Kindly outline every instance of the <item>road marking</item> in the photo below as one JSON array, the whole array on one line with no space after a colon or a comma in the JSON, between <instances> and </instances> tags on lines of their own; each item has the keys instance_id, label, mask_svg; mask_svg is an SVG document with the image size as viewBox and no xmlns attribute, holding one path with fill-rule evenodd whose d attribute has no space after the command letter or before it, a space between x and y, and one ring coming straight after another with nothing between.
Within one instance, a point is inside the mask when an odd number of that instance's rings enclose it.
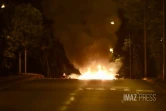
<instances>
[{"instance_id":1,"label":"road marking","mask_svg":"<svg viewBox=\"0 0 166 111\"><path fill-rule=\"evenodd\" d=\"M85 90L83 89L88 90L105 90L105 88L94 88L88 87L86 88L82 89L84 88L79 88L79 90Z\"/></svg>"},{"instance_id":2,"label":"road marking","mask_svg":"<svg viewBox=\"0 0 166 111\"><path fill-rule=\"evenodd\" d=\"M60 110L61 111L65 111L68 107L67 106L63 106Z\"/></svg>"},{"instance_id":3,"label":"road marking","mask_svg":"<svg viewBox=\"0 0 166 111\"><path fill-rule=\"evenodd\" d=\"M115 91L116 90L129 91L131 90L127 87L113 87L111 88L110 89L110 90Z\"/></svg>"},{"instance_id":4,"label":"road marking","mask_svg":"<svg viewBox=\"0 0 166 111\"><path fill-rule=\"evenodd\" d=\"M75 99L75 97L73 95L71 98L70 96L70 101L74 101Z\"/></svg>"},{"instance_id":5,"label":"road marking","mask_svg":"<svg viewBox=\"0 0 166 111\"><path fill-rule=\"evenodd\" d=\"M65 101L63 105L60 109L60 111L66 111L67 110L69 105L73 103L72 102L75 100L75 96L78 91L77 89L76 91L75 91L72 93L70 93L70 97L66 100L68 101Z\"/></svg>"},{"instance_id":6,"label":"road marking","mask_svg":"<svg viewBox=\"0 0 166 111\"><path fill-rule=\"evenodd\" d=\"M87 90L94 90L94 88L84 88Z\"/></svg>"},{"instance_id":7,"label":"road marking","mask_svg":"<svg viewBox=\"0 0 166 111\"><path fill-rule=\"evenodd\" d=\"M72 101L67 100L64 105L69 105L71 102Z\"/></svg>"},{"instance_id":8,"label":"road marking","mask_svg":"<svg viewBox=\"0 0 166 111\"><path fill-rule=\"evenodd\" d=\"M69 95L73 96L77 94L76 93L72 93Z\"/></svg>"},{"instance_id":9,"label":"road marking","mask_svg":"<svg viewBox=\"0 0 166 111\"><path fill-rule=\"evenodd\" d=\"M123 90L125 91L129 91L129 89L127 88L125 89Z\"/></svg>"},{"instance_id":10,"label":"road marking","mask_svg":"<svg viewBox=\"0 0 166 111\"><path fill-rule=\"evenodd\" d=\"M95 88L95 90L106 90L103 88Z\"/></svg>"},{"instance_id":11,"label":"road marking","mask_svg":"<svg viewBox=\"0 0 166 111\"><path fill-rule=\"evenodd\" d=\"M156 91L153 90L136 90L136 92L148 92L151 93Z\"/></svg>"},{"instance_id":12,"label":"road marking","mask_svg":"<svg viewBox=\"0 0 166 111\"><path fill-rule=\"evenodd\" d=\"M113 88L120 89L129 89L129 87L115 87Z\"/></svg>"},{"instance_id":13,"label":"road marking","mask_svg":"<svg viewBox=\"0 0 166 111\"><path fill-rule=\"evenodd\" d=\"M111 88L109 89L115 91L116 89L115 88Z\"/></svg>"},{"instance_id":14,"label":"road marking","mask_svg":"<svg viewBox=\"0 0 166 111\"><path fill-rule=\"evenodd\" d=\"M79 90L83 90L83 88L79 88Z\"/></svg>"}]
</instances>

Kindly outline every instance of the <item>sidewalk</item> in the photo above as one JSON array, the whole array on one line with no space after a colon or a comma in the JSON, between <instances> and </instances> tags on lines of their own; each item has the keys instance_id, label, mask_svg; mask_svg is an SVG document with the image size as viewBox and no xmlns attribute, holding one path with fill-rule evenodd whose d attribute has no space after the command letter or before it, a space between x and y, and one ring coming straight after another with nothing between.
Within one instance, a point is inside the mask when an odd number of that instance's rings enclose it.
<instances>
[{"instance_id":1,"label":"sidewalk","mask_svg":"<svg viewBox=\"0 0 166 111\"><path fill-rule=\"evenodd\" d=\"M40 74L28 73L24 74L15 75L6 77L0 77L0 89L3 89L11 86L12 85L21 83L32 80L36 79L40 79L44 78L44 76Z\"/></svg>"},{"instance_id":2,"label":"sidewalk","mask_svg":"<svg viewBox=\"0 0 166 111\"><path fill-rule=\"evenodd\" d=\"M153 82L156 83L164 90L165 93L166 91L166 81L157 80Z\"/></svg>"},{"instance_id":3,"label":"sidewalk","mask_svg":"<svg viewBox=\"0 0 166 111\"><path fill-rule=\"evenodd\" d=\"M142 79L150 83L154 84L158 87L164 92L166 92L166 80L164 81L158 79L150 78L144 78Z\"/></svg>"}]
</instances>

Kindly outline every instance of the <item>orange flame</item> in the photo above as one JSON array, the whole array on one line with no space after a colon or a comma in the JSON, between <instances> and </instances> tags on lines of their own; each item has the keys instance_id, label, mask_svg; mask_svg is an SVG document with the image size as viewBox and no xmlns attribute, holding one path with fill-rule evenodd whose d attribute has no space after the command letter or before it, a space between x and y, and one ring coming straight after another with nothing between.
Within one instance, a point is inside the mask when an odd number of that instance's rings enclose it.
<instances>
[{"instance_id":1,"label":"orange flame","mask_svg":"<svg viewBox=\"0 0 166 111\"><path fill-rule=\"evenodd\" d=\"M99 65L98 64L97 69L96 71L92 71L89 67L88 71L87 71L77 78L80 80L89 80L94 79L97 80L95 79L104 80L111 80L116 79L115 76L115 74L113 74L113 69L112 68L109 70L108 70L103 66Z\"/></svg>"}]
</instances>

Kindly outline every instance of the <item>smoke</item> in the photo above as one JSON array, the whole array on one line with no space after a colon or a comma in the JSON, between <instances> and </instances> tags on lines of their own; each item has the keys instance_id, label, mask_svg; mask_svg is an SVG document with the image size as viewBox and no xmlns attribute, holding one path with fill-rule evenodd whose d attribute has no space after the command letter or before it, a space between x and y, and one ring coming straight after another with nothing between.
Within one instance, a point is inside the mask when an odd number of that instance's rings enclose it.
<instances>
[{"instance_id":1,"label":"smoke","mask_svg":"<svg viewBox=\"0 0 166 111\"><path fill-rule=\"evenodd\" d=\"M115 45L117 41L116 31L119 29L121 23L117 13L117 4L114 2L110 0L48 0L43 2L44 9L44 13L46 17L54 22L53 26L54 30L54 36L59 38L62 43L64 46L67 56L71 62L75 65L75 67L80 69L88 66L92 64L103 63L108 62L109 59L111 55L110 56L109 48L114 48ZM109 24L112 20L115 24Z\"/></svg>"}]
</instances>

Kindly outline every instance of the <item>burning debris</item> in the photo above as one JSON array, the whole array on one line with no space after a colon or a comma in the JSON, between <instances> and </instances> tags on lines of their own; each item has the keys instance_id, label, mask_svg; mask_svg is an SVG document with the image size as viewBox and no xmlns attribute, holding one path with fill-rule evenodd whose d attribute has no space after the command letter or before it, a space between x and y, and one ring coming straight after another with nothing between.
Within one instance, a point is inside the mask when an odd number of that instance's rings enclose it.
<instances>
[{"instance_id":1,"label":"burning debris","mask_svg":"<svg viewBox=\"0 0 166 111\"><path fill-rule=\"evenodd\" d=\"M101 65L98 65L97 70L91 71L91 69L90 69L86 72L81 75L81 77L80 75L78 79L84 80L91 79L98 79L107 80L111 80L115 79L115 74L112 73L112 71L106 70L104 66L101 67Z\"/></svg>"},{"instance_id":2,"label":"burning debris","mask_svg":"<svg viewBox=\"0 0 166 111\"><path fill-rule=\"evenodd\" d=\"M122 65L122 61L117 61L115 62L109 63L101 65L97 65L97 67L95 63L94 66L92 66L85 68L86 69L82 71L82 75L77 78L81 80L95 79L108 80L113 80L117 78L115 77L119 74L117 74ZM91 68L95 66L96 66L96 68Z\"/></svg>"}]
</instances>

